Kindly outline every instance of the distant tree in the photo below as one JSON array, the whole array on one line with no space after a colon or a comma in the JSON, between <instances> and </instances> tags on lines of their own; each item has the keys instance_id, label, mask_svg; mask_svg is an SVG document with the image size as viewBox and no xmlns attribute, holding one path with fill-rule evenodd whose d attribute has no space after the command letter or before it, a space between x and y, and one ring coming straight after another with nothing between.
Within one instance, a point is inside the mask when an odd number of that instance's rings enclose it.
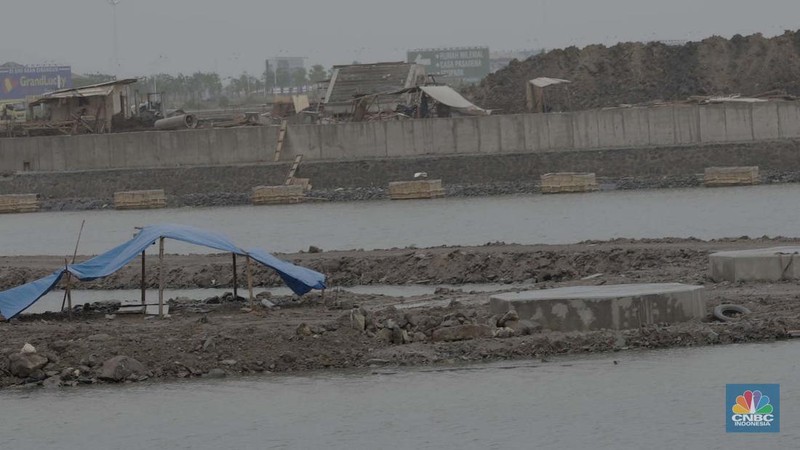
<instances>
[{"instance_id":1,"label":"distant tree","mask_svg":"<svg viewBox=\"0 0 800 450\"><path fill-rule=\"evenodd\" d=\"M287 87L291 85L292 81L292 75L287 68L283 67L279 67L276 71L276 77L277 81L276 86L279 87Z\"/></svg>"},{"instance_id":2,"label":"distant tree","mask_svg":"<svg viewBox=\"0 0 800 450\"><path fill-rule=\"evenodd\" d=\"M316 64L311 67L311 70L308 75L308 78L311 83L317 83L323 81L329 77L328 73L323 66L319 64Z\"/></svg>"},{"instance_id":3,"label":"distant tree","mask_svg":"<svg viewBox=\"0 0 800 450\"><path fill-rule=\"evenodd\" d=\"M297 86L297 87L306 85L308 81L307 76L307 72L305 68L301 67L302 68L295 69L292 75L292 82L293 86Z\"/></svg>"},{"instance_id":4,"label":"distant tree","mask_svg":"<svg viewBox=\"0 0 800 450\"><path fill-rule=\"evenodd\" d=\"M85 74L77 75L73 76L73 87L82 87L106 82L116 80L116 77L113 75L98 73L93 74Z\"/></svg>"}]
</instances>

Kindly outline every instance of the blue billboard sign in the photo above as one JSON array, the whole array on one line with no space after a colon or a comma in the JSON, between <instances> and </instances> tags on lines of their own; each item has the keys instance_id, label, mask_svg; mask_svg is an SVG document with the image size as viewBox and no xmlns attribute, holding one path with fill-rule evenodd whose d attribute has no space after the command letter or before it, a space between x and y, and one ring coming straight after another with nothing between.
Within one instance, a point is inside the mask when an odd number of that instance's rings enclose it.
<instances>
[{"instance_id":1,"label":"blue billboard sign","mask_svg":"<svg viewBox=\"0 0 800 450\"><path fill-rule=\"evenodd\" d=\"M39 96L53 91L72 87L72 76L71 67L67 66L20 66L16 67L0 67L0 101L7 100L21 100L31 96Z\"/></svg>"}]
</instances>

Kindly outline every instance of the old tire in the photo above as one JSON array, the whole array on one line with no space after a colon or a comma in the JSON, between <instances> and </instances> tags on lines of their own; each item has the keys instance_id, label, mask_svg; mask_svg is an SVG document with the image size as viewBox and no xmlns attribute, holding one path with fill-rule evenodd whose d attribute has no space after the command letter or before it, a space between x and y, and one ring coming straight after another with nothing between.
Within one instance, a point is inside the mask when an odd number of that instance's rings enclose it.
<instances>
[{"instance_id":1,"label":"old tire","mask_svg":"<svg viewBox=\"0 0 800 450\"><path fill-rule=\"evenodd\" d=\"M743 315L751 313L751 311L743 306L731 304L724 304L718 306L714 308L713 314L715 318L721 321L725 322L729 322L736 319L730 315L726 315L726 313L738 313L739 315Z\"/></svg>"}]
</instances>

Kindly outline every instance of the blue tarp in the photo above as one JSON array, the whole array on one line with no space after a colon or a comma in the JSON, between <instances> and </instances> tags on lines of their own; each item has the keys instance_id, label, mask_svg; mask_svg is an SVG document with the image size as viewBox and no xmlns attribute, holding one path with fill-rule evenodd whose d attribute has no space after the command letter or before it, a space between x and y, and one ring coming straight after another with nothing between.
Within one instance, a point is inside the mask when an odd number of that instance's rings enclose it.
<instances>
[{"instance_id":1,"label":"blue tarp","mask_svg":"<svg viewBox=\"0 0 800 450\"><path fill-rule=\"evenodd\" d=\"M313 289L321 290L325 288L325 276L318 272L283 261L260 249L251 249L247 251L237 246L225 236L193 227L173 224L146 226L131 240L105 253L78 264L73 264L60 269L49 276L0 293L0 313L9 320L21 313L55 287L67 270L80 281L88 281L108 276L121 269L148 247L156 242L162 237L190 243L240 255L249 256L254 260L275 270L290 289L298 295L302 295Z\"/></svg>"}]
</instances>

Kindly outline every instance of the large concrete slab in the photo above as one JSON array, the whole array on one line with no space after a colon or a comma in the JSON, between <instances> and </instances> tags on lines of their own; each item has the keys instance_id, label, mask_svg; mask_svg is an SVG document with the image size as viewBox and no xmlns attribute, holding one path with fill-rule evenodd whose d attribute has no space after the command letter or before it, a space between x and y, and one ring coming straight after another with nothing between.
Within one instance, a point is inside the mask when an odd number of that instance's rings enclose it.
<instances>
[{"instance_id":1,"label":"large concrete slab","mask_svg":"<svg viewBox=\"0 0 800 450\"><path fill-rule=\"evenodd\" d=\"M605 329L617 330L635 328L648 324L685 322L706 317L706 307L703 287L674 283L660 284L638 284L595 286L580 286L493 295L490 299L490 309L493 314L502 314L511 309L515 309L521 319L535 320L547 329L558 331L589 331Z\"/></svg>"},{"instance_id":2,"label":"large concrete slab","mask_svg":"<svg viewBox=\"0 0 800 450\"><path fill-rule=\"evenodd\" d=\"M780 247L746 250L720 252L710 255L710 275L713 280L734 282L743 281L775 281L800 279L800 246L793 247Z\"/></svg>"}]
</instances>

